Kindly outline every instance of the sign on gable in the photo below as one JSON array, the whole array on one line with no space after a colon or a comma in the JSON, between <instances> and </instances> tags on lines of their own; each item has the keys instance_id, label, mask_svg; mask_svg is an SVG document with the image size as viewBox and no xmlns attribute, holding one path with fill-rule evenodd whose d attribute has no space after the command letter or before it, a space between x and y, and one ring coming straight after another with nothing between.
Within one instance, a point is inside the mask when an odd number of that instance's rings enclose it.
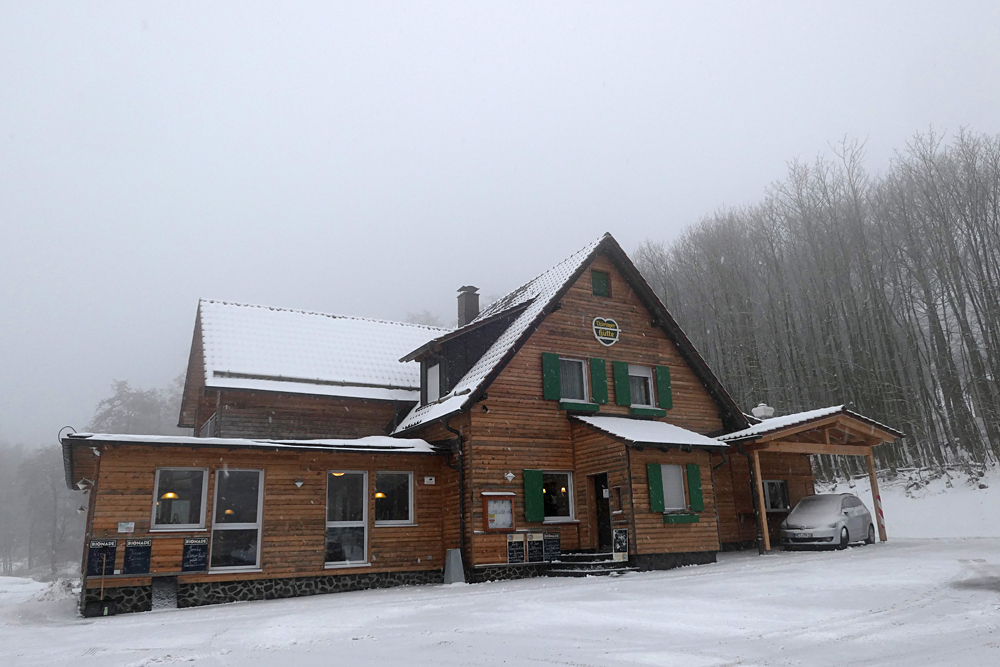
<instances>
[{"instance_id":1,"label":"sign on gable","mask_svg":"<svg viewBox=\"0 0 1000 667\"><path fill-rule=\"evenodd\" d=\"M608 318L596 317L593 321L593 331L596 338L601 344L609 347L614 344L619 340L620 328L614 319Z\"/></svg>"}]
</instances>

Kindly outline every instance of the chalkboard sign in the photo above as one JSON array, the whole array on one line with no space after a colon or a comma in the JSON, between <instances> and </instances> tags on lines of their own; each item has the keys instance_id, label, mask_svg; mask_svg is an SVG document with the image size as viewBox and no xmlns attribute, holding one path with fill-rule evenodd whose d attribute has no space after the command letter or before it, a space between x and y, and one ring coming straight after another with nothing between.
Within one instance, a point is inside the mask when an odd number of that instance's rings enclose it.
<instances>
[{"instance_id":1,"label":"chalkboard sign","mask_svg":"<svg viewBox=\"0 0 1000 667\"><path fill-rule=\"evenodd\" d=\"M184 541L181 572L204 571L208 569L208 552L209 546L207 537L198 537L194 538L185 538Z\"/></svg>"},{"instance_id":2,"label":"chalkboard sign","mask_svg":"<svg viewBox=\"0 0 1000 667\"><path fill-rule=\"evenodd\" d=\"M528 533L526 547L528 562L542 562L544 559L544 539L542 533Z\"/></svg>"},{"instance_id":3,"label":"chalkboard sign","mask_svg":"<svg viewBox=\"0 0 1000 667\"><path fill-rule=\"evenodd\" d=\"M628 538L628 529L615 529L613 532L613 546L614 560L627 560L628 549L629 545Z\"/></svg>"},{"instance_id":4,"label":"chalkboard sign","mask_svg":"<svg viewBox=\"0 0 1000 667\"><path fill-rule=\"evenodd\" d=\"M543 540L543 556L545 561L553 561L560 560L561 556L561 541L560 543L561 534L557 532L553 533L545 533Z\"/></svg>"},{"instance_id":5,"label":"chalkboard sign","mask_svg":"<svg viewBox=\"0 0 1000 667\"><path fill-rule=\"evenodd\" d=\"M525 543L523 534L509 534L507 537L507 562L511 564L525 563Z\"/></svg>"},{"instance_id":6,"label":"chalkboard sign","mask_svg":"<svg viewBox=\"0 0 1000 667\"><path fill-rule=\"evenodd\" d=\"M111 540L92 540L89 544L87 564L87 576L114 575L117 540Z\"/></svg>"},{"instance_id":7,"label":"chalkboard sign","mask_svg":"<svg viewBox=\"0 0 1000 667\"><path fill-rule=\"evenodd\" d=\"M152 539L128 539L125 544L123 574L146 574L150 572L151 551Z\"/></svg>"}]
</instances>

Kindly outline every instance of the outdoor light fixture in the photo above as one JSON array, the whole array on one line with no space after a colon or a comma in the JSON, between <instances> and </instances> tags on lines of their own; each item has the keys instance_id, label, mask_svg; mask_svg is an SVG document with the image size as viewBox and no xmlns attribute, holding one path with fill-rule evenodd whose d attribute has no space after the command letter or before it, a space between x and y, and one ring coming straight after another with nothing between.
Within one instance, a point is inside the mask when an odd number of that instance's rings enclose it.
<instances>
[{"instance_id":1,"label":"outdoor light fixture","mask_svg":"<svg viewBox=\"0 0 1000 667\"><path fill-rule=\"evenodd\" d=\"M161 496L161 500L164 499L168 499L172 500L174 499L178 499L179 497L176 493L172 492L167 492Z\"/></svg>"},{"instance_id":2,"label":"outdoor light fixture","mask_svg":"<svg viewBox=\"0 0 1000 667\"><path fill-rule=\"evenodd\" d=\"M565 493L566 491L566 487L562 487L561 490L562 493Z\"/></svg>"},{"instance_id":3,"label":"outdoor light fixture","mask_svg":"<svg viewBox=\"0 0 1000 667\"><path fill-rule=\"evenodd\" d=\"M512 482L514 480L515 476L513 473L508 471L504 476L504 477L508 482Z\"/></svg>"},{"instance_id":4,"label":"outdoor light fixture","mask_svg":"<svg viewBox=\"0 0 1000 667\"><path fill-rule=\"evenodd\" d=\"M304 482L301 478L297 478L294 483L297 488L301 488L303 486Z\"/></svg>"},{"instance_id":5,"label":"outdoor light fixture","mask_svg":"<svg viewBox=\"0 0 1000 667\"><path fill-rule=\"evenodd\" d=\"M386 497L386 495L382 492L378 492L375 494L375 498L378 499L385 499Z\"/></svg>"}]
</instances>

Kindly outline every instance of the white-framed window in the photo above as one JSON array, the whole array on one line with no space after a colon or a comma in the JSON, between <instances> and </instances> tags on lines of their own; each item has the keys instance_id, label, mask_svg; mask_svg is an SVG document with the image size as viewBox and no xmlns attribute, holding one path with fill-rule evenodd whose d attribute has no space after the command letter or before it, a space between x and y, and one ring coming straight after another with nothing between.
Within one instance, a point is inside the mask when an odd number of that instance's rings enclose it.
<instances>
[{"instance_id":1,"label":"white-framed window","mask_svg":"<svg viewBox=\"0 0 1000 667\"><path fill-rule=\"evenodd\" d=\"M224 469L216 469L214 509L210 563L210 570L251 570L259 568L261 544L260 538L262 514L264 471L257 469Z\"/></svg>"},{"instance_id":2,"label":"white-framed window","mask_svg":"<svg viewBox=\"0 0 1000 667\"><path fill-rule=\"evenodd\" d=\"M628 368L631 399L631 405L639 407L655 407L655 402L653 374L653 369L648 366L629 364Z\"/></svg>"},{"instance_id":3,"label":"white-framed window","mask_svg":"<svg viewBox=\"0 0 1000 667\"><path fill-rule=\"evenodd\" d=\"M208 468L157 468L155 475L154 490L154 498L151 521L151 530L197 530L205 528L207 486L208 482Z\"/></svg>"},{"instance_id":4,"label":"white-framed window","mask_svg":"<svg viewBox=\"0 0 1000 667\"><path fill-rule=\"evenodd\" d=\"M428 365L426 372L426 387L427 403L432 403L440 399L440 366L437 362L432 365Z\"/></svg>"},{"instance_id":5,"label":"white-framed window","mask_svg":"<svg viewBox=\"0 0 1000 667\"><path fill-rule=\"evenodd\" d=\"M413 524L413 472L389 471L377 471L375 475L375 526L404 525Z\"/></svg>"},{"instance_id":6,"label":"white-framed window","mask_svg":"<svg viewBox=\"0 0 1000 667\"><path fill-rule=\"evenodd\" d=\"M573 477L571 472L549 471L542 471L544 522L555 523L574 520L575 516L573 498Z\"/></svg>"},{"instance_id":7,"label":"white-framed window","mask_svg":"<svg viewBox=\"0 0 1000 667\"><path fill-rule=\"evenodd\" d=\"M559 358L561 400L568 401L589 402L586 364L583 360L564 358Z\"/></svg>"},{"instance_id":8,"label":"white-framed window","mask_svg":"<svg viewBox=\"0 0 1000 667\"><path fill-rule=\"evenodd\" d=\"M762 480L764 490L766 511L770 512L774 511L779 512L787 511L790 507L786 480Z\"/></svg>"},{"instance_id":9,"label":"white-framed window","mask_svg":"<svg viewBox=\"0 0 1000 667\"><path fill-rule=\"evenodd\" d=\"M347 566L367 563L367 519L368 499L367 490L368 473L364 471L338 471L328 471L327 506L325 548L325 562L327 566Z\"/></svg>"},{"instance_id":10,"label":"white-framed window","mask_svg":"<svg viewBox=\"0 0 1000 667\"><path fill-rule=\"evenodd\" d=\"M661 466L661 473L664 501L664 511L666 512L687 510L687 505L685 491L685 481L684 466L673 464L665 464Z\"/></svg>"}]
</instances>

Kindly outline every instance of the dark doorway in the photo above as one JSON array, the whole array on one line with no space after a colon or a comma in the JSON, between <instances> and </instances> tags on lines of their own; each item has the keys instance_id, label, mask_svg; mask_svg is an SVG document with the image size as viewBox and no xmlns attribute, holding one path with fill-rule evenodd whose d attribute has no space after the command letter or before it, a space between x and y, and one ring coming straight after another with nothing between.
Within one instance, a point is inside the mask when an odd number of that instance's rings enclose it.
<instances>
[{"instance_id":1,"label":"dark doorway","mask_svg":"<svg viewBox=\"0 0 1000 667\"><path fill-rule=\"evenodd\" d=\"M610 494L607 473L595 474L594 478L597 527L598 545L598 551L602 553L609 553L613 550L610 499Z\"/></svg>"}]
</instances>

